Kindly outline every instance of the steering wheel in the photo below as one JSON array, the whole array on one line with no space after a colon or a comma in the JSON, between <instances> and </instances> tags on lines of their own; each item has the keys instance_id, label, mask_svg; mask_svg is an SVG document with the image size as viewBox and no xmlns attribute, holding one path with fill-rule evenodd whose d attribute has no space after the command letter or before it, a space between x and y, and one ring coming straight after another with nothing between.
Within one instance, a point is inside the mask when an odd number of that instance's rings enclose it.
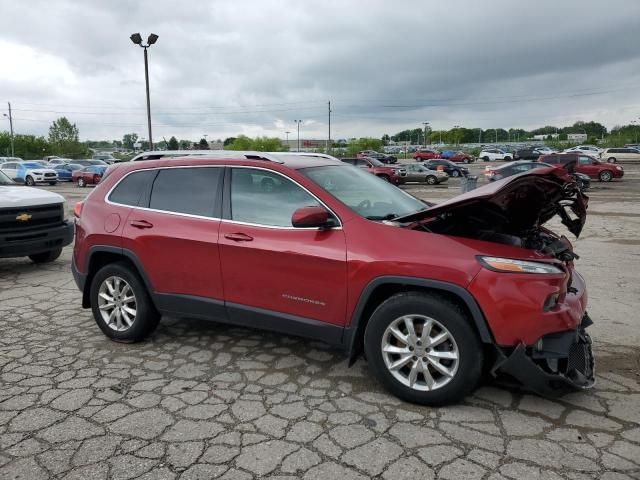
<instances>
[{"instance_id":1,"label":"steering wheel","mask_svg":"<svg viewBox=\"0 0 640 480\"><path fill-rule=\"evenodd\" d=\"M359 209L370 209L372 205L371 206L371 201L368 199L364 199L366 200L361 201L356 208Z\"/></svg>"}]
</instances>

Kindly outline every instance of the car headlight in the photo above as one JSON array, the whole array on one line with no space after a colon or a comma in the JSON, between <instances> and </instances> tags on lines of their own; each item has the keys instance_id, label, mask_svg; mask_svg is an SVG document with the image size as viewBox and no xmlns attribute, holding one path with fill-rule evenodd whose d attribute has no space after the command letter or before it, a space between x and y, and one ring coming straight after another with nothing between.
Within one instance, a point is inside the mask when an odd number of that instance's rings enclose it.
<instances>
[{"instance_id":1,"label":"car headlight","mask_svg":"<svg viewBox=\"0 0 640 480\"><path fill-rule=\"evenodd\" d=\"M620 171L624 169L620 166L616 166L616 169Z\"/></svg>"},{"instance_id":2,"label":"car headlight","mask_svg":"<svg viewBox=\"0 0 640 480\"><path fill-rule=\"evenodd\" d=\"M504 258L484 256L479 256L478 260L483 267L496 272L515 273L542 274L564 274L563 270L555 266L548 263L527 261Z\"/></svg>"}]
</instances>

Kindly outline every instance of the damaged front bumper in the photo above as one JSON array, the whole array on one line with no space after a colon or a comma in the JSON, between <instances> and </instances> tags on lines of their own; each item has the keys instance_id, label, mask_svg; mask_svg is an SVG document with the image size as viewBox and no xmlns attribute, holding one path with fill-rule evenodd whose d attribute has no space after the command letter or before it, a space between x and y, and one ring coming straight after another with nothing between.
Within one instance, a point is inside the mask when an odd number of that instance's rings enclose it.
<instances>
[{"instance_id":1,"label":"damaged front bumper","mask_svg":"<svg viewBox=\"0 0 640 480\"><path fill-rule=\"evenodd\" d=\"M523 388L543 395L556 397L574 391L588 389L594 386L595 382L594 370L594 359L591 339L585 329L593 323L586 312L577 330L545 335L532 346L519 345L508 353L500 351L491 373L495 376L503 374L514 380Z\"/></svg>"}]
</instances>

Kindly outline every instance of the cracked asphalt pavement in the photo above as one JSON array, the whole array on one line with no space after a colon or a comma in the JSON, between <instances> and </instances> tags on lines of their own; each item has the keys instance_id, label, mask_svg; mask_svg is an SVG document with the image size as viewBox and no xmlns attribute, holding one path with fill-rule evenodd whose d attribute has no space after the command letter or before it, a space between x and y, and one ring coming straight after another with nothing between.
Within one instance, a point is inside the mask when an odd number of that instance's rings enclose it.
<instances>
[{"instance_id":1,"label":"cracked asphalt pavement","mask_svg":"<svg viewBox=\"0 0 640 480\"><path fill-rule=\"evenodd\" d=\"M378 478L391 479L616 479L640 478L640 321L637 315L639 301L640 167L627 167L627 178L618 185L594 185L585 235L576 243L580 267L589 284L598 377L595 389L551 400L486 382L462 404L436 409L403 403L385 392L372 378L363 359L349 369L342 353L318 342L207 322L165 318L150 339L136 345L110 342L95 325L90 312L79 307L81 298L70 273L70 247L56 263L37 267L25 259L0 260L0 480L9 479L248 479L256 478L351 479ZM424 197L438 201L460 192L455 180L447 188L406 187ZM72 204L87 192L68 185L50 188L64 194Z\"/></svg>"}]
</instances>

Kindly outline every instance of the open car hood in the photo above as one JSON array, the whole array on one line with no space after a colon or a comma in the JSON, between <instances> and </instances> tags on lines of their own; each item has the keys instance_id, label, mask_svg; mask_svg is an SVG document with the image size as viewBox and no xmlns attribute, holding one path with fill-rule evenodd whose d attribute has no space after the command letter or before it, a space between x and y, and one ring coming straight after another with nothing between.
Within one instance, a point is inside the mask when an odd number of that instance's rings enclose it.
<instances>
[{"instance_id":1,"label":"open car hood","mask_svg":"<svg viewBox=\"0 0 640 480\"><path fill-rule=\"evenodd\" d=\"M578 238L585 223L588 197L581 193L574 180L566 170L550 167L535 169L491 183L415 213L392 219L394 222L407 223L425 220L472 208L476 211L484 207L493 211L498 211L508 222L513 232L523 232L538 228L557 214L561 217L562 223Z\"/></svg>"}]
</instances>

